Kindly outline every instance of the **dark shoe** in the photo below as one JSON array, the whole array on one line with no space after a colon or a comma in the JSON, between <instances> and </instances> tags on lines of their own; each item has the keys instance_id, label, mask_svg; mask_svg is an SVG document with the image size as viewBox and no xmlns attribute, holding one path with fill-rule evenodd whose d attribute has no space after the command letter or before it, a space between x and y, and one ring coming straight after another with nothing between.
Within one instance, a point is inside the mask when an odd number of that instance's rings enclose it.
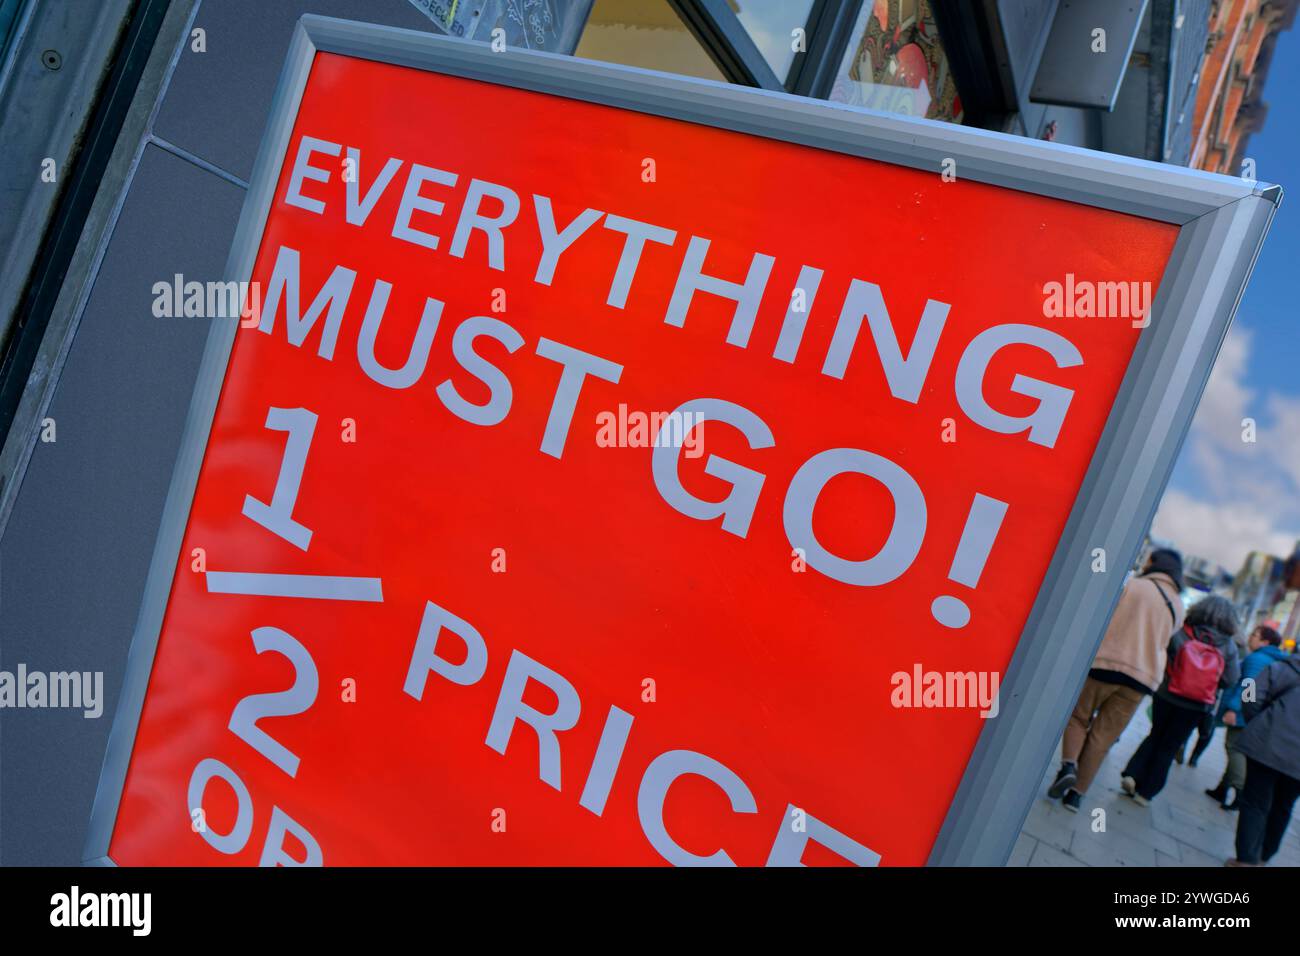
<instances>
[{"instance_id":1,"label":"dark shoe","mask_svg":"<svg viewBox=\"0 0 1300 956\"><path fill-rule=\"evenodd\" d=\"M1053 782L1048 791L1048 796L1054 799L1061 798L1077 781L1077 765L1071 762L1063 762Z\"/></svg>"},{"instance_id":2,"label":"dark shoe","mask_svg":"<svg viewBox=\"0 0 1300 956\"><path fill-rule=\"evenodd\" d=\"M1197 767L1198 763L1199 757L1194 757L1188 762L1188 766L1193 768Z\"/></svg>"},{"instance_id":3,"label":"dark shoe","mask_svg":"<svg viewBox=\"0 0 1300 956\"><path fill-rule=\"evenodd\" d=\"M1185 746L1176 752L1174 756L1174 761L1181 766L1184 762Z\"/></svg>"},{"instance_id":4,"label":"dark shoe","mask_svg":"<svg viewBox=\"0 0 1300 956\"><path fill-rule=\"evenodd\" d=\"M1213 788L1204 790L1205 794L1218 802L1223 803L1227 798L1226 789L1221 782Z\"/></svg>"},{"instance_id":5,"label":"dark shoe","mask_svg":"<svg viewBox=\"0 0 1300 956\"><path fill-rule=\"evenodd\" d=\"M1071 789L1066 792L1062 798L1062 804L1064 808L1072 812L1078 812L1081 805L1081 794L1075 790Z\"/></svg>"}]
</instances>

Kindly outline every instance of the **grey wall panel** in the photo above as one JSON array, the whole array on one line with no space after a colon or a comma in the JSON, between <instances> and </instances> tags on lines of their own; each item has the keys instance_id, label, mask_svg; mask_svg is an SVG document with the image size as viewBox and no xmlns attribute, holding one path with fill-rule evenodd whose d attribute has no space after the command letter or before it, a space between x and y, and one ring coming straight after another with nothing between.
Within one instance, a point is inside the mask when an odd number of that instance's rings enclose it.
<instances>
[{"instance_id":1,"label":"grey wall panel","mask_svg":"<svg viewBox=\"0 0 1300 956\"><path fill-rule=\"evenodd\" d=\"M1208 38L1211 12L1211 0L1181 0L1177 7L1178 15L1174 22L1174 34L1169 95L1170 108L1164 161L1184 165L1190 163L1196 98L1201 77L1200 71Z\"/></svg>"},{"instance_id":2,"label":"grey wall panel","mask_svg":"<svg viewBox=\"0 0 1300 956\"><path fill-rule=\"evenodd\" d=\"M1036 102L1084 108L1113 109L1141 25L1147 13L1147 0L1060 0L1039 66L1030 89L1030 98Z\"/></svg>"},{"instance_id":3,"label":"grey wall panel","mask_svg":"<svg viewBox=\"0 0 1300 956\"><path fill-rule=\"evenodd\" d=\"M1136 63L1130 63L1112 112L1099 114L1102 131L1101 148L1108 152L1160 161L1160 157L1147 155L1147 146L1148 113L1152 100L1152 83L1163 85L1163 77L1154 75L1150 67Z\"/></svg>"},{"instance_id":4,"label":"grey wall panel","mask_svg":"<svg viewBox=\"0 0 1300 956\"><path fill-rule=\"evenodd\" d=\"M220 278L244 191L174 155L152 146L145 148L49 411L56 423L56 442L37 444L0 547L0 669L104 671L104 715L95 721L69 710L0 709L0 809L0 860L9 865L79 864L100 767L160 517L209 324L208 320L154 318L152 285L178 272L200 281Z\"/></svg>"},{"instance_id":5,"label":"grey wall panel","mask_svg":"<svg viewBox=\"0 0 1300 956\"><path fill-rule=\"evenodd\" d=\"M203 0L193 27L205 30L206 52L196 53L188 40L153 128L157 135L247 182L250 175L277 81L296 22L304 12L438 33L429 18L405 0Z\"/></svg>"},{"instance_id":6,"label":"grey wall panel","mask_svg":"<svg viewBox=\"0 0 1300 956\"><path fill-rule=\"evenodd\" d=\"M1022 96L1026 95L1053 20L1057 5L1056 0L998 0L997 5L998 18L1001 25L1017 92Z\"/></svg>"}]
</instances>

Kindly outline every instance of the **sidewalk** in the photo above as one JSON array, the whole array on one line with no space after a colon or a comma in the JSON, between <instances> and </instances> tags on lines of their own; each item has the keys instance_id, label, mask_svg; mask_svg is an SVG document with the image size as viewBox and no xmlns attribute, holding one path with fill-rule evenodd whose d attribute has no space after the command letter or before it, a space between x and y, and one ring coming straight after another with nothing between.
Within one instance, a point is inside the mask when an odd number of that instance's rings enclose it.
<instances>
[{"instance_id":1,"label":"sidewalk","mask_svg":"<svg viewBox=\"0 0 1300 956\"><path fill-rule=\"evenodd\" d=\"M1226 763L1223 728L1219 728L1196 768L1173 764L1166 787L1147 808L1140 807L1119 790L1120 771L1151 728L1145 703L1106 758L1078 814L1065 810L1058 800L1050 800L1044 795L1059 765L1059 754L1045 774L1008 865L1021 866L1221 866L1233 853L1237 814L1222 810L1203 790L1217 785ZM1300 866L1300 825L1295 817L1271 866ZM1188 754L1195 739L1194 732L1187 747ZM1104 823L1104 831L1093 830ZM1105 816L1094 813L1100 807Z\"/></svg>"}]
</instances>

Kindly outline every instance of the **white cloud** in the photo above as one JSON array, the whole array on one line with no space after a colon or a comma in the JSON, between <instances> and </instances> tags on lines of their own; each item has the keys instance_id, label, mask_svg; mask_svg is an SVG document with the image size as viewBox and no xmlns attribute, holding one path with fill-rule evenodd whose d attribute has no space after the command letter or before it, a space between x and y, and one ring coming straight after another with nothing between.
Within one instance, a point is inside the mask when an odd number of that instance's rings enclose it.
<instances>
[{"instance_id":1,"label":"white cloud","mask_svg":"<svg viewBox=\"0 0 1300 956\"><path fill-rule=\"evenodd\" d=\"M1251 339L1250 333L1236 325L1225 339L1191 428L1187 453L1207 493L1201 499L1174 488L1164 494L1151 530L1154 536L1171 540L1184 552L1215 560L1234 573L1252 549L1283 556L1289 555L1296 543L1300 519L1300 397L1271 392L1262 395L1247 384ZM1258 418L1260 409L1267 413L1265 421L1257 421L1255 442L1243 441L1244 419Z\"/></svg>"},{"instance_id":2,"label":"white cloud","mask_svg":"<svg viewBox=\"0 0 1300 956\"><path fill-rule=\"evenodd\" d=\"M1278 467L1290 482L1293 488L1300 489L1300 397L1270 393L1265 404L1271 423L1268 429L1259 436L1258 449L1259 455Z\"/></svg>"},{"instance_id":3,"label":"white cloud","mask_svg":"<svg viewBox=\"0 0 1300 956\"><path fill-rule=\"evenodd\" d=\"M1278 528L1270 515L1253 502L1209 502L1196 499L1178 489L1169 489L1163 497L1151 531L1155 537L1171 540L1186 554L1198 555L1217 562L1234 574L1251 550L1258 550L1282 556L1289 555L1296 541L1296 534Z\"/></svg>"},{"instance_id":4,"label":"white cloud","mask_svg":"<svg viewBox=\"0 0 1300 956\"><path fill-rule=\"evenodd\" d=\"M1241 444L1242 421L1247 415L1256 393L1245 385L1251 342L1250 333L1235 326L1225 338L1206 386L1193 426L1198 437L1230 450L1240 449Z\"/></svg>"}]
</instances>

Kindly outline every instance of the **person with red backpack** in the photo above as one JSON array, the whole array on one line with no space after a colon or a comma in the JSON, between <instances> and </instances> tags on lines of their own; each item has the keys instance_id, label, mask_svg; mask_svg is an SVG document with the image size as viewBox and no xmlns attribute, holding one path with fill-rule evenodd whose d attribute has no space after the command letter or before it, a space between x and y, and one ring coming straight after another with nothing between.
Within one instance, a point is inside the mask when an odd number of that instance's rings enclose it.
<instances>
[{"instance_id":1,"label":"person with red backpack","mask_svg":"<svg viewBox=\"0 0 1300 956\"><path fill-rule=\"evenodd\" d=\"M1238 624L1232 603L1221 596L1207 596L1188 610L1183 626L1172 635L1167 650L1165 676L1153 698L1152 729L1122 771L1121 788L1140 805L1146 806L1164 786L1176 752L1182 747L1207 712L1214 709L1220 690L1235 686L1240 678L1240 666L1235 640Z\"/></svg>"}]
</instances>

